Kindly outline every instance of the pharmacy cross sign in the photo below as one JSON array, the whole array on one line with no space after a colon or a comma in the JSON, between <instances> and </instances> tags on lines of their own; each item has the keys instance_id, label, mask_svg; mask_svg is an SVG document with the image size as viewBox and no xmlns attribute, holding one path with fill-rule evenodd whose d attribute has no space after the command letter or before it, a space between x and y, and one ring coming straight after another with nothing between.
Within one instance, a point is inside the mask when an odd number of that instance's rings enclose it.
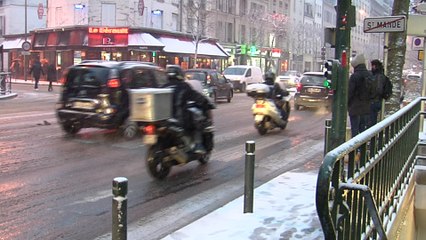
<instances>
[{"instance_id":1,"label":"pharmacy cross sign","mask_svg":"<svg viewBox=\"0 0 426 240\"><path fill-rule=\"evenodd\" d=\"M365 18L364 21L364 26L363 31L366 33L372 33L393 32L404 32L406 29L407 22L406 20L406 16L402 15L397 15L399 16L389 16L383 17Z\"/></svg>"}]
</instances>

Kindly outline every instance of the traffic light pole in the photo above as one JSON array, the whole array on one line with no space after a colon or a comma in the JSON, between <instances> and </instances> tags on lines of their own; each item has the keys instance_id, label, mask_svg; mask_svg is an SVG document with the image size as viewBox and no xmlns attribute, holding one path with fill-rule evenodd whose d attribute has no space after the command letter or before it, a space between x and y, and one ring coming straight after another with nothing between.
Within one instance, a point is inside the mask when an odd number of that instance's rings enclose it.
<instances>
[{"instance_id":1,"label":"traffic light pole","mask_svg":"<svg viewBox=\"0 0 426 240\"><path fill-rule=\"evenodd\" d=\"M341 65L338 72L338 79L336 83L336 90L333 97L332 116L331 130L330 133L328 147L327 151L332 150L346 141L347 110L348 86L349 64L349 54L344 54L344 52L349 53L350 51L350 34L352 23L354 23L354 16L353 7L351 10L351 0L338 0L337 4L336 29L335 60L336 59L340 60Z\"/></svg>"}]
</instances>

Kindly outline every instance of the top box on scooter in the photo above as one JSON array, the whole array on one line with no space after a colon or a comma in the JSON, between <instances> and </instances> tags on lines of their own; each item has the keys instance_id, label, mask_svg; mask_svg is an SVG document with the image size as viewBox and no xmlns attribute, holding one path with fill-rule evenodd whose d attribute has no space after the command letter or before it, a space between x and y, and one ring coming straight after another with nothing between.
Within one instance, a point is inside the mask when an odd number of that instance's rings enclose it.
<instances>
[{"instance_id":1,"label":"top box on scooter","mask_svg":"<svg viewBox=\"0 0 426 240\"><path fill-rule=\"evenodd\" d=\"M248 96L253 98L260 97L266 97L269 93L270 92L270 88L268 85L261 83L257 83L255 84L251 84L247 86L246 91Z\"/></svg>"},{"instance_id":2,"label":"top box on scooter","mask_svg":"<svg viewBox=\"0 0 426 240\"><path fill-rule=\"evenodd\" d=\"M167 119L172 117L172 101L173 89L167 88L145 88L143 89L130 89L130 118L132 121L147 122L153 122Z\"/></svg>"}]
</instances>

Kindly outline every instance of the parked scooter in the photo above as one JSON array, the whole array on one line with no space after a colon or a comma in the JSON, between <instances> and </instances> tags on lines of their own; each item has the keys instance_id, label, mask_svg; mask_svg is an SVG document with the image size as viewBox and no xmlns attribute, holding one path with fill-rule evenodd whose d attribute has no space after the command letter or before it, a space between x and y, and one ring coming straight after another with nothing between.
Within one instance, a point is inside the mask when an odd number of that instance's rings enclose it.
<instances>
[{"instance_id":1,"label":"parked scooter","mask_svg":"<svg viewBox=\"0 0 426 240\"><path fill-rule=\"evenodd\" d=\"M271 130L275 128L279 128L283 130L287 127L288 119L290 112L290 106L289 102L291 97L290 95L285 96L279 95L274 96L273 95L274 99L267 98L271 90L269 86L265 84L251 84L247 89L247 95L254 98L254 103L252 106L252 112L254 117L255 127L258 131L261 136L267 133L267 131ZM283 120L281 113L281 109L285 111L286 116Z\"/></svg>"}]
</instances>

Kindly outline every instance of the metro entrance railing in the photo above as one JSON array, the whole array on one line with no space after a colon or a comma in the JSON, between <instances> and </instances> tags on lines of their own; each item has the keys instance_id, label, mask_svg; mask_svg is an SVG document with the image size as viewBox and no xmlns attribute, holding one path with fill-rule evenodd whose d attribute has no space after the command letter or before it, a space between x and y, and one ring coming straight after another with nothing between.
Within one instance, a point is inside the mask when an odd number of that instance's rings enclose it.
<instances>
[{"instance_id":1,"label":"metro entrance railing","mask_svg":"<svg viewBox=\"0 0 426 240\"><path fill-rule=\"evenodd\" d=\"M422 103L426 98L418 98L402 109L336 148L326 154L318 175L316 194L316 207L323 231L325 239L387 239L387 235L406 195L409 185L413 178L419 139L421 117L424 113L421 109Z\"/></svg>"}]
</instances>

